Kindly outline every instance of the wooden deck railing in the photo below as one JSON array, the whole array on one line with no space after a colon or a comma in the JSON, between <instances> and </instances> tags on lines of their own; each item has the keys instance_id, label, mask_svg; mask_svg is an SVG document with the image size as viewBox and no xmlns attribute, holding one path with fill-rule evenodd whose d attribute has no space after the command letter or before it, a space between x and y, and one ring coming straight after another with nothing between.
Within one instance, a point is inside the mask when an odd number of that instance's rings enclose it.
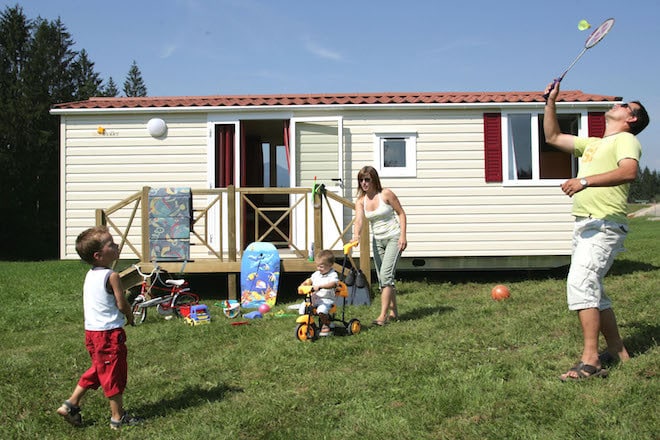
<instances>
[{"instance_id":1,"label":"wooden deck railing","mask_svg":"<svg viewBox=\"0 0 660 440\"><path fill-rule=\"evenodd\" d=\"M253 211L255 220L254 230L250 236L256 241L273 241L280 250L283 272L306 272L315 270L314 264L308 261L308 250L312 241L316 249L341 247L351 236L353 220L343 228L343 218L337 218L332 209L323 210L323 205L331 200L354 211L354 203L320 187L320 191L312 192L311 188L237 188L230 186L226 188L204 189L192 189L194 207L191 234L191 241L196 247L203 246L209 257L200 258L196 256L183 265L163 262L157 263L166 270L182 272L229 273L229 292L236 291L236 274L240 272L240 256L249 243L244 242L246 234L241 233L238 213L242 206ZM145 187L111 207L96 209L96 225L107 225L118 239L120 257L129 248L141 265L150 265L149 220L149 208L147 203L150 187ZM359 253L359 265L370 281L370 262L369 233L367 228L363 228ZM254 200L267 195L289 196L289 205L284 207L261 206ZM297 224L305 225L301 236L294 240L292 218L297 215ZM323 215L329 213L332 218L332 232L323 231ZM216 243L209 242L209 226L218 224ZM128 278L135 276L130 268L121 273ZM138 214L140 218L140 231L134 231ZM332 237L329 243L324 243L324 237ZM121 211L123 218L115 220ZM134 241L139 235L140 243ZM355 264L350 254L351 264ZM311 214L314 220L309 222ZM262 230L260 225L267 226ZM309 230L310 223L313 229Z\"/></svg>"}]
</instances>

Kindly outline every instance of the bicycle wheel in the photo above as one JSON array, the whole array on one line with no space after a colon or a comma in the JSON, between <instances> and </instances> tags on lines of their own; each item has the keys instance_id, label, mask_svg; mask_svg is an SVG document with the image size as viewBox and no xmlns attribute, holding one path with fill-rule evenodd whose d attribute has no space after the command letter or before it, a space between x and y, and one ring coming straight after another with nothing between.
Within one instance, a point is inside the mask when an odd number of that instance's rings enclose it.
<instances>
[{"instance_id":1,"label":"bicycle wheel","mask_svg":"<svg viewBox=\"0 0 660 440\"><path fill-rule=\"evenodd\" d=\"M140 303L135 301L132 305L132 311L134 319L134 324L137 325L141 324L146 320L147 312L147 308L145 307L140 307Z\"/></svg>"},{"instance_id":2,"label":"bicycle wheel","mask_svg":"<svg viewBox=\"0 0 660 440\"><path fill-rule=\"evenodd\" d=\"M158 304L156 308L159 315L167 317L172 315L176 312L175 311L173 307L171 307L170 302L163 302L165 303Z\"/></svg>"},{"instance_id":3,"label":"bicycle wheel","mask_svg":"<svg viewBox=\"0 0 660 440\"><path fill-rule=\"evenodd\" d=\"M181 293L175 297L172 309L174 309L177 315L180 316L180 306L186 306L195 305L199 303L199 297L195 294L187 292L188 293Z\"/></svg>"}]
</instances>

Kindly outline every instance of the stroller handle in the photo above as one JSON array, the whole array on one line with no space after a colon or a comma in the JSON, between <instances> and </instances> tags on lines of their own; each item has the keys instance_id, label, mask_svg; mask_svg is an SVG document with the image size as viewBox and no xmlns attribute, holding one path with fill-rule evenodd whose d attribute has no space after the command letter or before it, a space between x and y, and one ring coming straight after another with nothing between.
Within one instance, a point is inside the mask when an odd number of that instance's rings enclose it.
<instances>
[{"instance_id":1,"label":"stroller handle","mask_svg":"<svg viewBox=\"0 0 660 440\"><path fill-rule=\"evenodd\" d=\"M344 255L348 255L348 254L352 248L358 246L359 244L360 243L356 241L352 241L345 244L344 243L343 250Z\"/></svg>"}]
</instances>

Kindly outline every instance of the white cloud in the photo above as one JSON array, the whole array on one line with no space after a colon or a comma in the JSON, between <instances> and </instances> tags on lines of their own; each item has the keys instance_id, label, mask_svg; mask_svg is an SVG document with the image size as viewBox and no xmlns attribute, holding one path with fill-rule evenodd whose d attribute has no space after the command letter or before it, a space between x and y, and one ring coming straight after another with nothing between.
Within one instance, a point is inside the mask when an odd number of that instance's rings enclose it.
<instances>
[{"instance_id":1,"label":"white cloud","mask_svg":"<svg viewBox=\"0 0 660 440\"><path fill-rule=\"evenodd\" d=\"M178 45L174 43L167 45L162 48L160 56L162 59L166 59L173 55L176 51L178 49Z\"/></svg>"},{"instance_id":2,"label":"white cloud","mask_svg":"<svg viewBox=\"0 0 660 440\"><path fill-rule=\"evenodd\" d=\"M316 56L320 58L328 59L336 61L341 61L343 58L341 54L337 52L325 48L311 41L307 41L305 44L305 48L310 52Z\"/></svg>"}]
</instances>

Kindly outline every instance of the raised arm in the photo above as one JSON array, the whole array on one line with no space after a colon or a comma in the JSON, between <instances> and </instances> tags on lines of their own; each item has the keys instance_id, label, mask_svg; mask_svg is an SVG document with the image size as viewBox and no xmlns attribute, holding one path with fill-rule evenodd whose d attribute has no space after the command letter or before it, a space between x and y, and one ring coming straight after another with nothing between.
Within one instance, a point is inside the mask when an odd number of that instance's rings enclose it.
<instances>
[{"instance_id":1,"label":"raised arm","mask_svg":"<svg viewBox=\"0 0 660 440\"><path fill-rule=\"evenodd\" d=\"M543 124L545 139L547 143L566 153L572 154L574 150L574 146L575 136L570 134L561 133L556 114L556 101L560 88L559 83L554 84L550 83L544 92L549 95L546 101Z\"/></svg>"}]
</instances>

